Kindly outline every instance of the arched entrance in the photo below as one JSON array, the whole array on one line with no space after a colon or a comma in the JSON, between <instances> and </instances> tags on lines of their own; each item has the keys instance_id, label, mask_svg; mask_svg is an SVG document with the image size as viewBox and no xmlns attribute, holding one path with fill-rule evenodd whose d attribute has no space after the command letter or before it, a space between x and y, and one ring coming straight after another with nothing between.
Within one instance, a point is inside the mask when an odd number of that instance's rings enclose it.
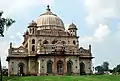
<instances>
[{"instance_id":1,"label":"arched entrance","mask_svg":"<svg viewBox=\"0 0 120 81\"><path fill-rule=\"evenodd\" d=\"M22 75L23 77L24 73L24 64L22 62L18 64L18 71L19 75Z\"/></svg>"},{"instance_id":2,"label":"arched entrance","mask_svg":"<svg viewBox=\"0 0 120 81\"><path fill-rule=\"evenodd\" d=\"M72 61L68 61L67 64L67 73L70 74L72 73Z\"/></svg>"},{"instance_id":3,"label":"arched entrance","mask_svg":"<svg viewBox=\"0 0 120 81\"><path fill-rule=\"evenodd\" d=\"M47 73L52 73L52 61L50 59L47 63Z\"/></svg>"},{"instance_id":4,"label":"arched entrance","mask_svg":"<svg viewBox=\"0 0 120 81\"><path fill-rule=\"evenodd\" d=\"M59 60L57 63L57 73L59 74L63 74L63 62Z\"/></svg>"},{"instance_id":5,"label":"arched entrance","mask_svg":"<svg viewBox=\"0 0 120 81\"><path fill-rule=\"evenodd\" d=\"M84 75L85 73L85 65L82 61L80 64L80 75Z\"/></svg>"}]
</instances>

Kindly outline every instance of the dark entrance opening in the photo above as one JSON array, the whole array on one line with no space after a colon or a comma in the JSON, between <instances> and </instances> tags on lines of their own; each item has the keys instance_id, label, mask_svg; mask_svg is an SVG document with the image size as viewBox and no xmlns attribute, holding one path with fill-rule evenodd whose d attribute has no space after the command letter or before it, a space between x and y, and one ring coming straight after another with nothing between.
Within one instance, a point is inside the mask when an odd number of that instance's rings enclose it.
<instances>
[{"instance_id":1,"label":"dark entrance opening","mask_svg":"<svg viewBox=\"0 0 120 81\"><path fill-rule=\"evenodd\" d=\"M69 61L67 63L67 73L70 74L72 73L72 63L73 62Z\"/></svg>"},{"instance_id":2,"label":"dark entrance opening","mask_svg":"<svg viewBox=\"0 0 120 81\"><path fill-rule=\"evenodd\" d=\"M24 76L24 64L23 63L19 63L18 65L19 73L20 76Z\"/></svg>"},{"instance_id":3,"label":"dark entrance opening","mask_svg":"<svg viewBox=\"0 0 120 81\"><path fill-rule=\"evenodd\" d=\"M52 73L52 61L50 59L47 63L47 73Z\"/></svg>"},{"instance_id":4,"label":"dark entrance opening","mask_svg":"<svg viewBox=\"0 0 120 81\"><path fill-rule=\"evenodd\" d=\"M80 75L85 75L85 65L82 61L80 64Z\"/></svg>"},{"instance_id":5,"label":"dark entrance opening","mask_svg":"<svg viewBox=\"0 0 120 81\"><path fill-rule=\"evenodd\" d=\"M59 74L63 74L63 62L62 61L58 61L57 64L57 73Z\"/></svg>"}]
</instances>

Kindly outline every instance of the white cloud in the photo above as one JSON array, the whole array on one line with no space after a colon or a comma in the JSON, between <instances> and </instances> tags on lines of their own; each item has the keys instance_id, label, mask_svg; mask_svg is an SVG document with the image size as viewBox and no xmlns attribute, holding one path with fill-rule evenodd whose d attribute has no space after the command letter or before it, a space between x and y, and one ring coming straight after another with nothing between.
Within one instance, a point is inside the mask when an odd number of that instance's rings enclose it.
<instances>
[{"instance_id":1,"label":"white cloud","mask_svg":"<svg viewBox=\"0 0 120 81\"><path fill-rule=\"evenodd\" d=\"M20 38L21 41L23 41L23 34L19 32L15 35L19 38Z\"/></svg>"},{"instance_id":2,"label":"white cloud","mask_svg":"<svg viewBox=\"0 0 120 81\"><path fill-rule=\"evenodd\" d=\"M9 41L12 42L15 47L17 47L21 46L24 38L23 39L23 34L19 32L17 33L13 36L10 36L11 40ZM19 41L18 42L18 40L19 40Z\"/></svg>"},{"instance_id":3,"label":"white cloud","mask_svg":"<svg viewBox=\"0 0 120 81\"><path fill-rule=\"evenodd\" d=\"M92 25L106 22L108 20L111 18L120 18L120 9L119 11L120 7L120 4L119 6L120 0L85 0L84 4L86 8L88 15L87 13L86 21L88 24L92 24Z\"/></svg>"},{"instance_id":4,"label":"white cloud","mask_svg":"<svg viewBox=\"0 0 120 81\"><path fill-rule=\"evenodd\" d=\"M83 46L84 48L88 48L88 45L91 44L92 46L92 54L95 58L93 60L93 65L95 66L101 64L102 64L102 62L107 60L110 64L110 68L112 68L116 66L116 65L120 63L119 57L120 57L119 53L120 45L119 47L120 43L119 40L120 42L120 38L119 34L120 36L120 31L118 31L113 34L108 35L108 36L101 41L100 39L93 36L86 36L82 38L80 38L80 46Z\"/></svg>"},{"instance_id":5,"label":"white cloud","mask_svg":"<svg viewBox=\"0 0 120 81\"><path fill-rule=\"evenodd\" d=\"M15 35L19 36L23 35L19 32Z\"/></svg>"},{"instance_id":6,"label":"white cloud","mask_svg":"<svg viewBox=\"0 0 120 81\"><path fill-rule=\"evenodd\" d=\"M94 41L94 43L99 41L99 39L93 36L83 36L85 37L80 37L80 42L79 42L81 47L88 48L88 45L93 43Z\"/></svg>"},{"instance_id":7,"label":"white cloud","mask_svg":"<svg viewBox=\"0 0 120 81\"><path fill-rule=\"evenodd\" d=\"M97 28L94 32L92 36L85 36L80 38L81 43L84 45L84 43L86 48L86 44L87 45L94 42L99 43L103 41L105 37L107 37L110 33L111 32L108 26L109 25L104 25L100 24L98 28L97 26Z\"/></svg>"},{"instance_id":8,"label":"white cloud","mask_svg":"<svg viewBox=\"0 0 120 81\"><path fill-rule=\"evenodd\" d=\"M94 36L100 39L101 40L103 40L103 38L110 34L110 28L109 30L108 25L104 25L100 24L96 31L95 30Z\"/></svg>"},{"instance_id":9,"label":"white cloud","mask_svg":"<svg viewBox=\"0 0 120 81\"><path fill-rule=\"evenodd\" d=\"M118 23L117 28L117 30L120 30L120 23Z\"/></svg>"},{"instance_id":10,"label":"white cloud","mask_svg":"<svg viewBox=\"0 0 120 81\"><path fill-rule=\"evenodd\" d=\"M112 23L109 23L109 21L113 19L114 20L119 20L120 16L120 4L119 6L120 0L85 0L84 3L84 4L86 8L87 14L85 19L87 24L90 26L94 27L94 32L92 36L87 36L83 38L81 43L82 43L84 47L85 46L90 43L91 45L92 43L92 50L93 54L95 57L95 65L97 65L101 63L102 63L102 61L108 60L110 63L110 67L112 67L120 63L118 56L119 57L120 57L119 53L120 45L119 47L120 35L119 37L120 33L120 27L119 22L117 27L115 26L111 28L111 27L108 27L112 24L112 26L115 24ZM113 29L115 29L113 32L112 28Z\"/></svg>"},{"instance_id":11,"label":"white cloud","mask_svg":"<svg viewBox=\"0 0 120 81\"><path fill-rule=\"evenodd\" d=\"M9 0L3 0L0 2L0 6L1 10L4 10L5 14L4 12L4 16L16 15L14 14L18 13L16 14L26 13L31 9L29 8L33 8L41 5L49 5L47 4L52 5L53 5L54 1L52 0L30 0L32 1L26 0L11 0L13 1Z\"/></svg>"},{"instance_id":12,"label":"white cloud","mask_svg":"<svg viewBox=\"0 0 120 81\"><path fill-rule=\"evenodd\" d=\"M14 36L10 36L11 40L12 39L16 38Z\"/></svg>"}]
</instances>

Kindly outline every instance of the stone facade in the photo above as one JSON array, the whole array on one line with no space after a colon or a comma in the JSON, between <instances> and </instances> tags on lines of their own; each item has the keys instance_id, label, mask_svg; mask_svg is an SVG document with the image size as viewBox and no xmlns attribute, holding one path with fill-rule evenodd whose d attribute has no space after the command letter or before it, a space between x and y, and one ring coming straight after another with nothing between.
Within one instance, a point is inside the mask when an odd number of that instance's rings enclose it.
<instances>
[{"instance_id":1,"label":"stone facade","mask_svg":"<svg viewBox=\"0 0 120 81\"><path fill-rule=\"evenodd\" d=\"M8 71L9 75L15 75L19 74L30 75L41 75L52 74L56 75L75 74L88 74L92 72L92 59L91 46L90 44L88 49L84 49L83 47L79 47L79 39L78 41L79 36L77 36L77 27L76 25L72 23L69 27L68 30L65 30L64 24L62 20L55 14L52 13L48 6L45 13L40 15L36 21L32 21L29 25L27 30L24 34L24 40L21 47L15 48L12 45L12 43L10 43L9 54L7 58L9 70Z\"/></svg>"}]
</instances>

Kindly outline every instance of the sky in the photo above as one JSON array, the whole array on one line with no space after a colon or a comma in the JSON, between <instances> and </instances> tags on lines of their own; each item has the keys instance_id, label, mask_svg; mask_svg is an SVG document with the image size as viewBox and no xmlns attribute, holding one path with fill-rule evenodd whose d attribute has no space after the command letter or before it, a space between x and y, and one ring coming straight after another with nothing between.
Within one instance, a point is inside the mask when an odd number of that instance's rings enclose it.
<instances>
[{"instance_id":1,"label":"sky","mask_svg":"<svg viewBox=\"0 0 120 81\"><path fill-rule=\"evenodd\" d=\"M75 23L78 29L78 33L79 37L80 47L83 47L88 49L89 44L93 45L92 46L92 54L95 58L93 60L93 66L101 65L104 61L108 61L110 65L109 66L110 68L114 68L117 64L120 64L120 38L120 4L119 6L120 0L0 0L0 10L4 11L4 13L2 17L6 17L5 18L9 17L15 20L16 21L9 29L4 32L5 36L6 37L0 37L0 55L2 59L2 64L3 66L7 66L6 57L8 54L9 43L12 42L14 47L18 47L21 45L22 45L23 38L22 36L27 29L28 24L33 20L36 20L39 16L41 14L45 12L46 8L46 7L49 3L51 9L53 13L57 14L63 21L66 28L68 28L68 27L72 22Z\"/></svg>"}]
</instances>

